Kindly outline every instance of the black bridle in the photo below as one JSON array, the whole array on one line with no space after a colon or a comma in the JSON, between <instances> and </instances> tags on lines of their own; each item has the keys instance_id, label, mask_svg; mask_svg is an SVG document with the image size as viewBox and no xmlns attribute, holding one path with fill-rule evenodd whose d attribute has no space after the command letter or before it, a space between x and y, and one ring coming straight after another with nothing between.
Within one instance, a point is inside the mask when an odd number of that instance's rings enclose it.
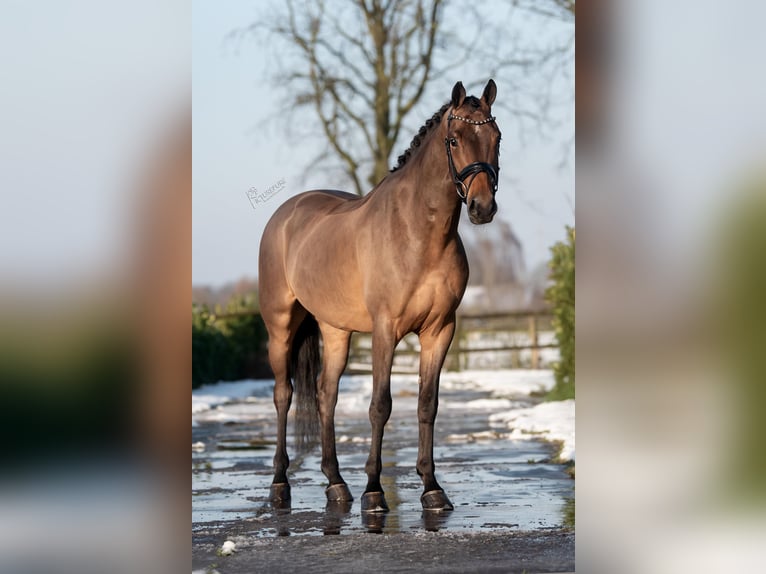
<instances>
[{"instance_id":1,"label":"black bridle","mask_svg":"<svg viewBox=\"0 0 766 574\"><path fill-rule=\"evenodd\" d=\"M454 119L459 120L475 125L481 125L496 121L494 117L491 116L482 120L475 120L451 114L448 117L448 137L445 138L445 142L451 176L456 188L457 194L464 203L467 203L467 196L471 185L476 175L482 172L486 172L488 176L492 189L493 196L497 191L498 183L498 173L499 169L486 162L474 162L469 164L458 173L455 167L451 150L451 146L458 141L453 137L449 137L449 122ZM465 180L470 177L467 186Z\"/></svg>"}]
</instances>

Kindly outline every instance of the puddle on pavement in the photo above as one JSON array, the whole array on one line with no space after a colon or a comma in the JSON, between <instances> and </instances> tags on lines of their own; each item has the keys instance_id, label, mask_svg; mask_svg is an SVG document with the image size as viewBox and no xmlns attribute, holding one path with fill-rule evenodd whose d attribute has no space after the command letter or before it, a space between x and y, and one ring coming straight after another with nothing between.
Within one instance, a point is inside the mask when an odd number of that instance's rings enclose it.
<instances>
[{"instance_id":1,"label":"puddle on pavement","mask_svg":"<svg viewBox=\"0 0 766 574\"><path fill-rule=\"evenodd\" d=\"M340 469L355 499L351 505L328 505L323 491L328 482L320 470L320 451L298 458L290 447L292 500L289 508L276 509L268 501L274 451L275 421L259 419L234 424L202 423L192 429L192 442L204 442L205 448L192 454L193 534L209 535L226 530L259 537L344 534L363 532L385 533L428 530L475 531L510 529L522 531L574 527L574 482L566 473L563 465L545 463L552 455L552 446L537 440L509 440L505 433L490 428L488 418L492 410L462 410L456 407L460 402L488 397L488 393L464 391L441 393L440 403L451 403L451 408L442 408L437 419L434 451L437 468L437 477L456 508L450 513L423 512L419 499L423 488L414 468L417 456L416 398L405 395L394 396L394 410L385 431L382 481L390 511L386 514L361 514L359 500L366 483L364 468L368 452L369 425L365 411L347 409L336 417L336 436L347 438L337 444ZM481 436L462 441L454 436ZM270 402L269 397L245 400Z\"/></svg>"}]
</instances>

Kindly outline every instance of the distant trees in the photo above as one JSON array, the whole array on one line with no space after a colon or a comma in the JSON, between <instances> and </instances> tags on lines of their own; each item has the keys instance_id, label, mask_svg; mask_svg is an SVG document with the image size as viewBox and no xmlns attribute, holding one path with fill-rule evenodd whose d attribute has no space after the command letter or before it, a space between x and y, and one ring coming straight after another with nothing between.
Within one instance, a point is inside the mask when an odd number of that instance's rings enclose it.
<instances>
[{"instance_id":1,"label":"distant trees","mask_svg":"<svg viewBox=\"0 0 766 574\"><path fill-rule=\"evenodd\" d=\"M239 299L244 301L251 299L258 290L258 284L257 279L246 277L242 277L234 281L229 282L217 287L213 287L206 285L192 286L192 301L200 305L205 305L210 309L217 309L219 312L227 307L230 302ZM253 301L251 304L257 307L257 303Z\"/></svg>"}]
</instances>

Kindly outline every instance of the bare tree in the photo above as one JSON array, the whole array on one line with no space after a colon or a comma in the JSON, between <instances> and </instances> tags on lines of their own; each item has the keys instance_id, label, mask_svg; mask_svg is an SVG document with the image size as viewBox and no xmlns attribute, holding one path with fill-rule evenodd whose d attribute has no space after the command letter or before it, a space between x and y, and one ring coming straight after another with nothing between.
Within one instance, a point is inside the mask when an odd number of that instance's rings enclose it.
<instances>
[{"instance_id":1,"label":"bare tree","mask_svg":"<svg viewBox=\"0 0 766 574\"><path fill-rule=\"evenodd\" d=\"M314 163L332 157L338 161L359 195L385 177L389 170L389 160L407 119L433 82L451 71L459 70L468 60L481 62L481 77L465 78L469 87L472 80L485 82L487 73L507 73L508 68L518 70L523 74L548 67L550 60L563 57L556 49L530 49L510 43L507 52L499 52L496 42L478 42L481 37L504 38L507 32L472 3L443 0L286 0L283 12L239 31L270 31L281 56L292 61L279 75L278 84L286 89L293 107L310 109L317 118L328 147ZM522 86L506 98L506 105L514 116L532 121L539 129L546 120L551 99L536 92L524 102L525 92ZM560 0L514 2L520 10L539 12L546 6L556 19L574 12L574 1ZM454 9L449 18L445 16L446 9Z\"/></svg>"},{"instance_id":2,"label":"bare tree","mask_svg":"<svg viewBox=\"0 0 766 574\"><path fill-rule=\"evenodd\" d=\"M548 17L572 21L575 15L575 0L513 0L513 4L517 6L522 7L527 10L539 13Z\"/></svg>"}]
</instances>

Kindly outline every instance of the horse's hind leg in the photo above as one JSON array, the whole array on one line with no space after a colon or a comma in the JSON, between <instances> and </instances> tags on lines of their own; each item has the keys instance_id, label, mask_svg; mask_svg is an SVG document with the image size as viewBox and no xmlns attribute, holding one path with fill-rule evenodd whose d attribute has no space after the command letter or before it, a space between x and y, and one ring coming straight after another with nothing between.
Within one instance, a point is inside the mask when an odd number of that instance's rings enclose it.
<instances>
[{"instance_id":1,"label":"horse's hind leg","mask_svg":"<svg viewBox=\"0 0 766 574\"><path fill-rule=\"evenodd\" d=\"M339 379L346 365L348 354L350 336L349 332L337 329L325 323L319 323L323 342L323 367L318 381L317 396L321 428L322 452L321 468L329 482L326 494L328 501L351 502L353 498L339 471L339 467L336 451L334 416L338 393Z\"/></svg>"},{"instance_id":2,"label":"horse's hind leg","mask_svg":"<svg viewBox=\"0 0 766 574\"><path fill-rule=\"evenodd\" d=\"M287 453L286 434L288 412L291 404L293 392L289 369L291 346L293 338L306 313L299 305L295 304L286 310L278 313L264 312L264 318L269 334L268 352L270 364L275 377L274 402L277 412L277 444L274 459L274 477L270 492L270 498L272 502L282 502L290 499L290 489L287 477L287 469L289 465L289 458Z\"/></svg>"}]
</instances>

